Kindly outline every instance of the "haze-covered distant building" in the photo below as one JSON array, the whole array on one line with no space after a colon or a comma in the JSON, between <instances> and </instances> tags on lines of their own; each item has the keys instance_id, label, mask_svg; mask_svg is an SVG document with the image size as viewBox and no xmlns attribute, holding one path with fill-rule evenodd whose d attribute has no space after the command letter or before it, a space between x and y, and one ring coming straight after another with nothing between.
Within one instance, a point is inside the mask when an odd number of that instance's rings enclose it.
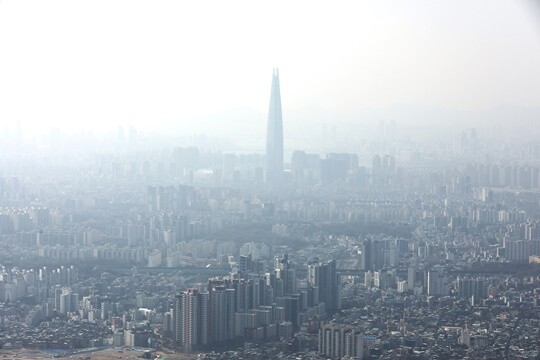
<instances>
[{"instance_id":1,"label":"haze-covered distant building","mask_svg":"<svg viewBox=\"0 0 540 360\"><path fill-rule=\"evenodd\" d=\"M271 93L267 126L266 159L266 182L273 184L278 184L282 181L283 171L284 152L283 137L282 112L280 94L279 75L278 69L274 69L273 72Z\"/></svg>"}]
</instances>

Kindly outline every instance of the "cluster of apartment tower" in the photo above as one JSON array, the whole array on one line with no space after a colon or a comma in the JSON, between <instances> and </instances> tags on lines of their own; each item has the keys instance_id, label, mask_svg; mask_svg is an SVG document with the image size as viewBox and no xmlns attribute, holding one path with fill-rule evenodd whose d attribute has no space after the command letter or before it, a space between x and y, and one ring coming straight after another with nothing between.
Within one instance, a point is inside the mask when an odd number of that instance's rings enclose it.
<instances>
[{"instance_id":1,"label":"cluster of apartment tower","mask_svg":"<svg viewBox=\"0 0 540 360\"><path fill-rule=\"evenodd\" d=\"M295 331L304 323L315 317L319 318L340 309L341 305L340 290L340 276L336 271L336 264L333 260L325 263L315 260L308 262L308 278L305 287L298 287L295 264L288 259L287 255L275 258L275 268L272 273L258 274L248 273L231 275L226 277L209 279L208 283L196 288L190 288L177 295L174 308L166 314L164 328L166 334L172 337L185 352L222 344L237 339L259 340L280 338L290 339Z\"/></svg>"}]
</instances>

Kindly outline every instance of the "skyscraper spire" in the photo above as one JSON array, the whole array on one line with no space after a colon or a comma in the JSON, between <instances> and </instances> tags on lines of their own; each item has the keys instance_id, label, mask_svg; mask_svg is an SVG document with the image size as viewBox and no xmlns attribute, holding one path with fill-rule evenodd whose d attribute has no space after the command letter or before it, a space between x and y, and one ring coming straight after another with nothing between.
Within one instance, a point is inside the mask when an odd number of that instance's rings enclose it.
<instances>
[{"instance_id":1,"label":"skyscraper spire","mask_svg":"<svg viewBox=\"0 0 540 360\"><path fill-rule=\"evenodd\" d=\"M283 174L283 162L284 157L282 114L279 79L279 71L276 67L273 72L271 92L268 119L267 128L266 157L266 180L268 183L277 184L281 182Z\"/></svg>"}]
</instances>

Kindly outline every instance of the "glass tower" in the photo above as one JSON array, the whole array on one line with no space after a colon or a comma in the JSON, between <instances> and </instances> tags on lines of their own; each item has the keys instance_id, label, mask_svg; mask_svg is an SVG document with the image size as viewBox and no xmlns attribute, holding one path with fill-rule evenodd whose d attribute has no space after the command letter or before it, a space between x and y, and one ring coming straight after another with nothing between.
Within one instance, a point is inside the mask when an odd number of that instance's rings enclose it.
<instances>
[{"instance_id":1,"label":"glass tower","mask_svg":"<svg viewBox=\"0 0 540 360\"><path fill-rule=\"evenodd\" d=\"M282 114L279 79L279 73L277 67L273 72L271 92L267 128L266 157L266 182L273 184L278 184L281 182L283 174L283 162L284 156Z\"/></svg>"}]
</instances>

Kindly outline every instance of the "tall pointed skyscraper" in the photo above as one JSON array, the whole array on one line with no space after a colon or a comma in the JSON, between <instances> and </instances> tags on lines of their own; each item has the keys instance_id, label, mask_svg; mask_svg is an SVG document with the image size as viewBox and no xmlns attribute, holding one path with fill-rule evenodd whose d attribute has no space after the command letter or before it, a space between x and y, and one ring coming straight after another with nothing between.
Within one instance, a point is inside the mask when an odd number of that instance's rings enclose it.
<instances>
[{"instance_id":1,"label":"tall pointed skyscraper","mask_svg":"<svg viewBox=\"0 0 540 360\"><path fill-rule=\"evenodd\" d=\"M266 182L274 184L278 184L282 181L283 171L284 152L283 137L282 112L279 79L279 73L277 67L273 72L271 92L268 118L267 129L266 156Z\"/></svg>"}]
</instances>

